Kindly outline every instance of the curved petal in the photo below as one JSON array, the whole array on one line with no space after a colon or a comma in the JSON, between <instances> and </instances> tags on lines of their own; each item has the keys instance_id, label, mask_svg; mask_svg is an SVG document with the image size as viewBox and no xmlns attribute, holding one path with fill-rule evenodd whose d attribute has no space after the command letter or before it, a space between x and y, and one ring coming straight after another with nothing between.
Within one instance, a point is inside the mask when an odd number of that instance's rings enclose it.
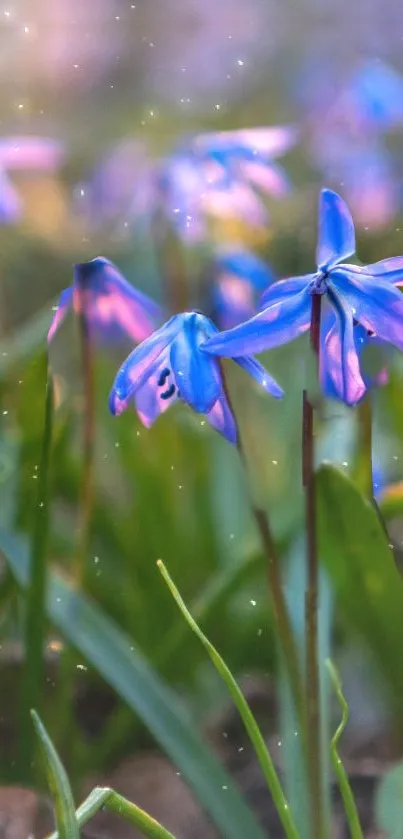
<instances>
[{"instance_id":1,"label":"curved petal","mask_svg":"<svg viewBox=\"0 0 403 839\"><path fill-rule=\"evenodd\" d=\"M359 269L373 277L378 277L391 283L394 285L399 286L403 285L403 256L397 256L382 260ZM356 266L352 267L356 270Z\"/></svg>"},{"instance_id":2,"label":"curved petal","mask_svg":"<svg viewBox=\"0 0 403 839\"><path fill-rule=\"evenodd\" d=\"M253 377L264 390L275 398L281 398L284 396L284 392L275 380L259 362L252 356L242 356L233 359L237 364Z\"/></svg>"},{"instance_id":3,"label":"curved petal","mask_svg":"<svg viewBox=\"0 0 403 839\"><path fill-rule=\"evenodd\" d=\"M266 194L281 197L287 194L290 190L290 182L282 167L274 164L253 160L242 162L240 166L242 174L249 182Z\"/></svg>"},{"instance_id":4,"label":"curved petal","mask_svg":"<svg viewBox=\"0 0 403 839\"><path fill-rule=\"evenodd\" d=\"M162 310L153 300L133 287L124 277L114 264L101 256L89 262L75 266L75 276L76 290L74 296L74 310L80 312L84 305L90 327L96 336L106 341L118 340L126 336L137 344L150 336L162 318Z\"/></svg>"},{"instance_id":5,"label":"curved petal","mask_svg":"<svg viewBox=\"0 0 403 839\"><path fill-rule=\"evenodd\" d=\"M170 358L176 384L180 392L180 397L197 412L206 413L210 411L222 392L222 379L218 362L200 350L200 345L204 343L207 336L212 334L213 329L206 333L206 328L207 319L195 313L182 317L182 326L171 346Z\"/></svg>"},{"instance_id":6,"label":"curved petal","mask_svg":"<svg viewBox=\"0 0 403 839\"><path fill-rule=\"evenodd\" d=\"M213 427L231 443L235 445L237 441L237 428L235 420L224 392L220 397L213 406L213 407L206 415L209 423Z\"/></svg>"},{"instance_id":7,"label":"curved petal","mask_svg":"<svg viewBox=\"0 0 403 839\"><path fill-rule=\"evenodd\" d=\"M48 333L47 338L48 342L51 341L71 306L73 301L73 294L74 290L72 285L61 292L57 308L54 314Z\"/></svg>"},{"instance_id":8,"label":"curved petal","mask_svg":"<svg viewBox=\"0 0 403 839\"><path fill-rule=\"evenodd\" d=\"M271 157L283 154L295 144L298 136L296 129L292 126L262 127L224 131L199 135L194 140L195 148L207 154L211 154L218 150L230 153L233 148L238 149L242 148L251 149L256 153L262 154Z\"/></svg>"},{"instance_id":9,"label":"curved petal","mask_svg":"<svg viewBox=\"0 0 403 839\"><path fill-rule=\"evenodd\" d=\"M221 329L229 329L235 326L253 316L256 308L254 297L254 290L252 284L246 280L230 274L223 274L215 286L213 296L213 315L215 320Z\"/></svg>"},{"instance_id":10,"label":"curved petal","mask_svg":"<svg viewBox=\"0 0 403 839\"><path fill-rule=\"evenodd\" d=\"M248 321L226 332L217 333L203 345L203 351L222 356L237 358L241 356L262 352L293 340L309 328L311 313L311 293L309 288L304 288L300 293L289 296L260 312Z\"/></svg>"},{"instance_id":11,"label":"curved petal","mask_svg":"<svg viewBox=\"0 0 403 839\"><path fill-rule=\"evenodd\" d=\"M181 325L181 316L176 315L161 328L132 351L120 368L116 376L109 398L109 406L112 414L120 414L128 405L131 399L146 381L149 376L153 374L157 360L162 360L161 355L175 337Z\"/></svg>"},{"instance_id":12,"label":"curved petal","mask_svg":"<svg viewBox=\"0 0 403 839\"><path fill-rule=\"evenodd\" d=\"M146 381L136 393L134 397L134 403L136 410L141 422L146 428L150 428L160 414L164 413L172 404L178 400L178 395L177 388L172 388L172 376L169 366L169 350L162 354L153 370L149 375Z\"/></svg>"},{"instance_id":13,"label":"curved petal","mask_svg":"<svg viewBox=\"0 0 403 839\"><path fill-rule=\"evenodd\" d=\"M377 334L379 338L394 345L399 349L403 351L403 296L399 289L379 278L366 274L365 269L358 269L354 266L346 265L332 271L327 285L335 287L339 294L351 308L355 318L364 326Z\"/></svg>"},{"instance_id":14,"label":"curved petal","mask_svg":"<svg viewBox=\"0 0 403 839\"><path fill-rule=\"evenodd\" d=\"M63 145L58 141L44 137L32 136L17 136L13 137L3 137L0 141L0 166L4 166L7 170L17 170L28 169L46 171L52 171L61 164L63 155Z\"/></svg>"},{"instance_id":15,"label":"curved petal","mask_svg":"<svg viewBox=\"0 0 403 839\"><path fill-rule=\"evenodd\" d=\"M327 271L344 259L352 255L355 251L355 236L354 225L351 214L345 201L336 193L329 189L325 189L321 192L319 204L319 234L317 250L317 263L319 271Z\"/></svg>"},{"instance_id":16,"label":"curved petal","mask_svg":"<svg viewBox=\"0 0 403 839\"><path fill-rule=\"evenodd\" d=\"M328 375L339 399L349 405L354 405L363 397L366 391L366 387L361 374L354 334L353 316L351 311L344 303L339 294L332 289L328 293L328 297L336 315L336 319L329 331L324 342L320 373L322 382L326 386L326 378Z\"/></svg>"},{"instance_id":17,"label":"curved petal","mask_svg":"<svg viewBox=\"0 0 403 839\"><path fill-rule=\"evenodd\" d=\"M309 274L294 278L288 278L274 283L266 289L261 297L259 305L259 310L263 310L276 303L300 292L306 287L307 287L315 280L315 274Z\"/></svg>"}]
</instances>

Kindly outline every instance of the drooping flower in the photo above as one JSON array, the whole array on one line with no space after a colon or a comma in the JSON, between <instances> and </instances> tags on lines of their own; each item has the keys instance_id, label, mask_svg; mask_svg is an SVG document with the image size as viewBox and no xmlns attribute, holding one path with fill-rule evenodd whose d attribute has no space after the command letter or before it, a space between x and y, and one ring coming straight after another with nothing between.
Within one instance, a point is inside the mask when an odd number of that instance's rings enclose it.
<instances>
[{"instance_id":1,"label":"drooping flower","mask_svg":"<svg viewBox=\"0 0 403 839\"><path fill-rule=\"evenodd\" d=\"M289 127L257 128L197 135L182 142L171 154L154 164L137 143L125 142L118 147L96 172L92 182L83 191L90 194L89 202L96 219L103 221L110 219L111 209L121 199L121 212L125 214L125 223L152 217L157 212L161 212L182 238L188 241L201 241L206 235L206 218L211 215L222 218L235 217L247 220L249 224L261 227L267 220L267 212L258 192L279 197L289 190L288 180L283 170L272 159L284 153L296 143L296 129ZM131 200L128 192L128 184L131 185ZM129 177L129 172L136 173L134 178ZM107 201L110 192L112 201ZM95 198L91 202L91 192Z\"/></svg>"},{"instance_id":2,"label":"drooping flower","mask_svg":"<svg viewBox=\"0 0 403 839\"><path fill-rule=\"evenodd\" d=\"M256 309L256 299L258 294L275 281L275 277L268 265L256 255L240 246L227 250L222 250L215 255L214 266L214 281L211 285L212 307L213 319L221 329L229 329L253 315Z\"/></svg>"},{"instance_id":3,"label":"drooping flower","mask_svg":"<svg viewBox=\"0 0 403 839\"><path fill-rule=\"evenodd\" d=\"M19 220L23 211L23 202L9 174L16 171L23 171L28 170L46 172L53 171L60 165L63 154L63 149L61 143L50 139L32 136L25 137L6 137L0 138L0 224L13 224Z\"/></svg>"},{"instance_id":4,"label":"drooping flower","mask_svg":"<svg viewBox=\"0 0 403 839\"><path fill-rule=\"evenodd\" d=\"M359 360L361 375L366 389L363 393L361 399L365 396L366 390L384 385L388 382L387 357L387 344L370 331L357 322L354 321L353 334L355 349ZM337 327L337 322L333 311L328 311L321 321L320 376L320 381L323 392L328 398L343 401L343 381L339 374L337 360L341 355L340 332Z\"/></svg>"},{"instance_id":5,"label":"drooping flower","mask_svg":"<svg viewBox=\"0 0 403 839\"><path fill-rule=\"evenodd\" d=\"M90 261L75 266L73 283L61 293L58 306L53 318L48 334L48 342L52 339L69 310L73 309L76 314L84 312L92 336L102 342L114 341L126 337L137 343L148 337L162 320L162 311L158 305L146 295L134 288L124 277L113 263L101 256Z\"/></svg>"},{"instance_id":6,"label":"drooping flower","mask_svg":"<svg viewBox=\"0 0 403 839\"><path fill-rule=\"evenodd\" d=\"M150 427L161 413L178 400L185 402L197 413L205 414L209 423L232 443L236 443L236 424L226 394L220 365L217 359L200 349L207 339L218 332L211 320L198 312L186 312L174 316L133 351L122 365L116 377L110 396L110 409L113 414L119 415L133 402L141 421L146 427ZM233 360L247 372L269 393L278 399L284 392L262 366L252 357L239 356Z\"/></svg>"},{"instance_id":7,"label":"drooping flower","mask_svg":"<svg viewBox=\"0 0 403 839\"><path fill-rule=\"evenodd\" d=\"M326 188L320 195L319 212L319 240L317 250L317 269L315 273L283 280L273 285L263 294L261 311L246 322L228 331L215 335L207 341L204 350L217 355L231 357L241 354L257 353L292 341L308 329L311 321L312 295L319 294L330 304L335 316L334 332L338 339L325 342L326 363L341 398L348 404L355 404L365 394L365 383L362 376L354 336L354 322L358 323L381 340L403 351L403 297L396 285L403 284L403 257L394 257L366 266L358 266L341 262L355 252L355 236L353 220L346 204L340 196Z\"/></svg>"}]
</instances>

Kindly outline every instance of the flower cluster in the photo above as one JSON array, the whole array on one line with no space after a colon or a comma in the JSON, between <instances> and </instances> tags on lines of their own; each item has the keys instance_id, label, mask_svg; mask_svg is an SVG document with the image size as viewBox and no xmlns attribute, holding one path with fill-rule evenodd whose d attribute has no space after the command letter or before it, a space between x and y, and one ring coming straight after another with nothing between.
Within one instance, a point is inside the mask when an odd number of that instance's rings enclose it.
<instances>
[{"instance_id":1,"label":"flower cluster","mask_svg":"<svg viewBox=\"0 0 403 839\"><path fill-rule=\"evenodd\" d=\"M248 253L223 253L218 258L222 280L226 277L244 284L248 276L251 288L269 280L269 286L263 294L259 311L240 323L239 313L250 313L251 301L244 289L231 302L225 314L238 324L221 332L209 318L197 311L178 313L161 326L162 310L145 295L134 289L108 260L100 258L76 267L73 285L63 293L49 333L51 339L69 307L86 316L92 336L104 338L124 335L138 344L118 371L110 396L110 410L118 415L133 403L143 424L148 427L172 404L181 400L198 413L205 414L210 424L232 442L236 441L236 426L228 396L219 357L229 357L253 377L268 393L277 398L283 395L281 388L253 355L292 341L310 328L313 298L319 295L322 305L321 336L319 356L320 377L325 394L353 405L363 398L369 386L385 381L385 369L376 375L368 375L362 365L363 350L370 344L392 345L403 351L403 297L399 288L403 283L403 257L394 257L366 266L344 262L355 253L355 234L353 220L345 201L336 192L326 189L321 192L319 206L319 235L314 273L273 282L267 268ZM224 284L218 287L218 295L223 294Z\"/></svg>"}]
</instances>

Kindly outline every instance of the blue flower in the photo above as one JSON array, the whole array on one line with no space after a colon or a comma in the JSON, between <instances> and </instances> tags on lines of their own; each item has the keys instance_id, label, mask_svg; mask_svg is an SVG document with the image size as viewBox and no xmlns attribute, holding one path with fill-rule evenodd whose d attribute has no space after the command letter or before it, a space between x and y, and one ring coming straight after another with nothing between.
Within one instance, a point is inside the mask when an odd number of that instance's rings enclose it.
<instances>
[{"instance_id":1,"label":"blue flower","mask_svg":"<svg viewBox=\"0 0 403 839\"><path fill-rule=\"evenodd\" d=\"M77 314L85 312L91 335L102 342L118 340L126 337L137 343L148 337L162 319L162 311L158 305L147 296L130 285L113 263L102 257L98 257L88 262L75 266L73 284L62 292L48 334L48 342L52 339L70 308Z\"/></svg>"},{"instance_id":2,"label":"blue flower","mask_svg":"<svg viewBox=\"0 0 403 839\"><path fill-rule=\"evenodd\" d=\"M10 177L10 173L17 171L33 170L38 171L53 171L61 163L63 151L59 142L46 138L32 136L20 137L0 137L0 224L12 224L20 220L23 212L23 203Z\"/></svg>"},{"instance_id":3,"label":"blue flower","mask_svg":"<svg viewBox=\"0 0 403 839\"><path fill-rule=\"evenodd\" d=\"M221 217L239 217L258 227L267 222L267 211L257 191L278 197L287 192L289 187L288 180L282 169L273 162L273 158L285 153L296 141L295 129L288 127L257 128L197 135L182 142L171 154L154 164L136 144L125 143L118 147L96 172L92 184L81 192L88 193L91 209L100 220L110 222L111 214L118 212L119 202L126 218L151 218L157 211L161 211L182 238L191 241L201 241L206 235L206 217L210 215Z\"/></svg>"},{"instance_id":4,"label":"blue flower","mask_svg":"<svg viewBox=\"0 0 403 839\"><path fill-rule=\"evenodd\" d=\"M209 423L232 443L236 442L236 424L226 394L219 361L202 350L201 346L218 331L210 319L197 312L187 312L174 316L158 330L135 349L124 362L117 375L110 396L110 410L116 415L121 413L133 402L141 421L146 427L150 427L161 413L178 400L185 402L197 413L205 414ZM248 372L269 393L278 399L283 395L283 391L261 365L252 357L241 356L234 359L236 363Z\"/></svg>"},{"instance_id":5,"label":"blue flower","mask_svg":"<svg viewBox=\"0 0 403 839\"><path fill-rule=\"evenodd\" d=\"M340 333L334 312L329 310L321 320L320 376L321 387L325 395L329 398L343 401L343 378L340 373L339 359L341 354ZM359 360L362 379L367 390L377 386L384 386L388 380L388 373L386 363L386 353L387 345L371 332L355 321L353 330L355 349ZM376 355L371 356L371 350L376 348ZM365 390L361 398L365 396Z\"/></svg>"},{"instance_id":6,"label":"blue flower","mask_svg":"<svg viewBox=\"0 0 403 839\"><path fill-rule=\"evenodd\" d=\"M327 300L334 312L338 339L336 347L327 348L328 362L333 371L333 380L337 377L340 396L348 404L355 404L365 394L365 383L362 377L354 336L354 322L358 323L381 340L403 350L403 296L395 285L403 283L403 257L395 257L362 267L341 262L355 252L355 235L353 221L346 203L334 192L326 189L321 192L319 210L319 240L317 250L317 272L284 280L271 286L263 296L261 311L248 321L228 331L212 336L203 348L213 354L231 357L241 354L258 353L291 341L310 328L312 295L319 294Z\"/></svg>"},{"instance_id":7,"label":"blue flower","mask_svg":"<svg viewBox=\"0 0 403 839\"><path fill-rule=\"evenodd\" d=\"M254 254L239 246L236 248L216 254L214 264L215 281L212 286L212 309L213 319L221 329L228 329L238 324L253 315L256 309L256 298L258 293L275 281L275 277L266 263Z\"/></svg>"}]
</instances>

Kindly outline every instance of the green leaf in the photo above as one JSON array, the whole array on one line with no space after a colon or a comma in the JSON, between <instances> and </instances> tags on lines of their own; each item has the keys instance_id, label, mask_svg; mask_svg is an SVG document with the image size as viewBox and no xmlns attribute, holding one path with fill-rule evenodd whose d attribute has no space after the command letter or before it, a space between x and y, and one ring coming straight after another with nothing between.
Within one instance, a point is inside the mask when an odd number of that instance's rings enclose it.
<instances>
[{"instance_id":1,"label":"green leaf","mask_svg":"<svg viewBox=\"0 0 403 839\"><path fill-rule=\"evenodd\" d=\"M346 816L349 828L351 839L363 839L363 835L354 796L350 785L347 773L339 756L338 749L338 744L347 724L348 718L348 706L342 691L342 686L340 678L335 668L330 659L326 659L326 665L342 710L342 719L332 739L330 748L334 772L337 778L343 801Z\"/></svg>"},{"instance_id":2,"label":"green leaf","mask_svg":"<svg viewBox=\"0 0 403 839\"><path fill-rule=\"evenodd\" d=\"M54 572L50 574L47 596L47 613L52 622L75 648L97 671L141 719L181 772L206 810L224 835L232 839L242 839L246 836L263 839L264 835L256 819L241 797L231 779L194 731L182 705L149 665L127 636L94 605L72 588L67 581ZM26 542L20 536L0 531L0 549L21 587L26 589L28 582L28 555Z\"/></svg>"},{"instance_id":3,"label":"green leaf","mask_svg":"<svg viewBox=\"0 0 403 839\"><path fill-rule=\"evenodd\" d=\"M149 839L175 839L175 837L155 820L141 809L110 788L95 788L84 802L80 806L76 812L76 818L79 826L82 827L86 825L96 813L103 809L106 809L115 813L139 829ZM57 831L48 838L51 839L61 839Z\"/></svg>"},{"instance_id":4,"label":"green leaf","mask_svg":"<svg viewBox=\"0 0 403 839\"><path fill-rule=\"evenodd\" d=\"M75 811L75 806L68 778L56 750L45 729L39 717L35 711L31 711L32 720L41 745L46 764L48 782L54 805L54 810L57 828L60 839L79 839L79 831Z\"/></svg>"},{"instance_id":5,"label":"green leaf","mask_svg":"<svg viewBox=\"0 0 403 839\"><path fill-rule=\"evenodd\" d=\"M349 478L340 471L329 465L322 465L317 474L318 502L318 521L321 559L327 568L333 584L338 605L351 625L364 637L397 698L403 696L403 662L401 654L401 639L403 631L403 581L395 566L393 554L389 547L388 540L377 511L373 505L363 497Z\"/></svg>"},{"instance_id":6,"label":"green leaf","mask_svg":"<svg viewBox=\"0 0 403 839\"><path fill-rule=\"evenodd\" d=\"M381 782L376 796L375 809L377 824L381 830L385 832L389 839L403 839L403 763L388 772Z\"/></svg>"},{"instance_id":7,"label":"green leaf","mask_svg":"<svg viewBox=\"0 0 403 839\"><path fill-rule=\"evenodd\" d=\"M168 587L183 616L191 629L204 646L213 664L225 683L242 719L249 738L256 754L285 832L288 839L298 839L298 833L275 768L266 744L255 719L244 696L231 672L218 652L201 630L188 610L180 594L160 559L157 564Z\"/></svg>"}]
</instances>

